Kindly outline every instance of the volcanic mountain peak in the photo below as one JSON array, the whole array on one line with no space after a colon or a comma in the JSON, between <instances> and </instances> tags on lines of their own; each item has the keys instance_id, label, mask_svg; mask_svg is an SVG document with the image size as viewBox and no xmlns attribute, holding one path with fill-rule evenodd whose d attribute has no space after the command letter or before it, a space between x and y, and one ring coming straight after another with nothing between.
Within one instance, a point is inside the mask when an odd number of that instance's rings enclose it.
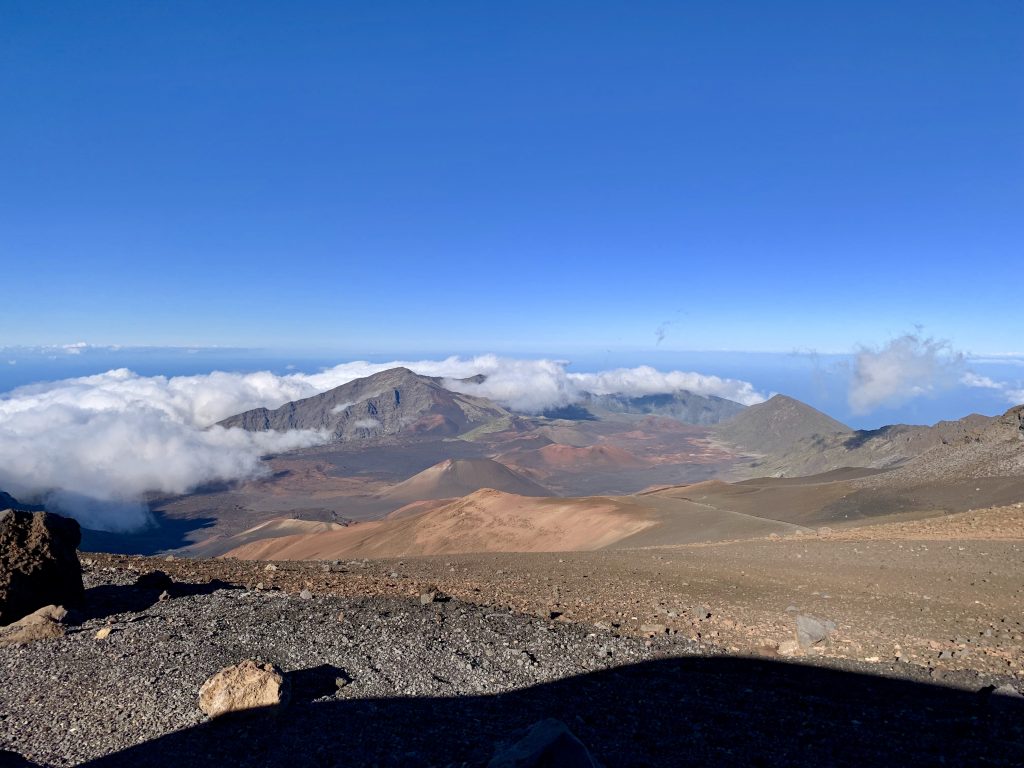
<instances>
[{"instance_id":1,"label":"volcanic mountain peak","mask_svg":"<svg viewBox=\"0 0 1024 768\"><path fill-rule=\"evenodd\" d=\"M441 384L442 379L419 375L406 368L398 367L349 382L326 392L286 404L274 410L259 408L228 418L220 423L226 427L239 427L251 431L303 429L326 430L337 440L345 441L405 433L412 434L454 435L495 420L510 418L509 412L489 400L450 391Z\"/></svg>"},{"instance_id":2,"label":"volcanic mountain peak","mask_svg":"<svg viewBox=\"0 0 1024 768\"><path fill-rule=\"evenodd\" d=\"M899 468L898 473L888 473L885 478L894 481L907 477L932 480L948 477L1016 476L1024 472L1024 435L1022 430L1024 406L1018 406L995 418L973 413L959 420L941 421L931 426L895 424L871 430L846 431L806 436L792 442L774 445L766 439L759 450L761 458L750 466L748 475L757 476L782 474L789 477L819 473L842 467ZM730 439L724 432L730 425L725 425L721 433L723 439Z\"/></svg>"},{"instance_id":3,"label":"volcanic mountain peak","mask_svg":"<svg viewBox=\"0 0 1024 768\"><path fill-rule=\"evenodd\" d=\"M718 436L725 441L749 450L764 452L778 451L792 445L801 440L819 435L827 435L852 432L851 428L807 404L785 395L776 395L765 402L747 408L717 429Z\"/></svg>"}]
</instances>

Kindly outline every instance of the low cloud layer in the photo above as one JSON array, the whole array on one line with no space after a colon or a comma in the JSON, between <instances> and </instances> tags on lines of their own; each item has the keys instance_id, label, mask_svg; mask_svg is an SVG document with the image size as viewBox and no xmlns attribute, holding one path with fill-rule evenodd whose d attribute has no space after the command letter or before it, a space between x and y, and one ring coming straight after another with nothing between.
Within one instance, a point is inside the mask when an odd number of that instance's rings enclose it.
<instances>
[{"instance_id":1,"label":"low cloud layer","mask_svg":"<svg viewBox=\"0 0 1024 768\"><path fill-rule=\"evenodd\" d=\"M52 509L73 515L85 526L114 531L136 529L149 523L149 512L141 500L145 492L185 493L206 482L254 477L261 472L261 455L311 445L323 440L316 432L254 433L209 426L244 402L248 408L268 400L279 401L292 392L309 392L307 387L290 386L270 374L237 375L217 373L206 376L173 378L141 377L122 368L99 375L19 388L0 398L0 487L19 497L41 499Z\"/></svg>"},{"instance_id":2,"label":"low cloud layer","mask_svg":"<svg viewBox=\"0 0 1024 768\"><path fill-rule=\"evenodd\" d=\"M449 388L488 398L519 412L537 413L579 402L586 392L638 396L683 390L726 398L749 405L766 399L750 382L682 371L660 371L648 366L592 372L571 372L564 361L508 359L488 354L480 357L374 363L359 361L344 363L314 374L226 373L176 377L144 377L122 368L101 374L22 387L0 396L0 488L76 516L85 526L111 530L128 530L146 525L150 515L142 500L146 492L186 493L205 483L253 478L263 472L262 455L321 443L327 438L313 432L253 433L214 426L224 418L255 407L273 408L396 366L443 379ZM854 358L848 402L857 414L961 386L997 391L1009 404L1024 401L1024 387L971 372L965 356L944 342L908 333L877 349L861 348ZM479 374L486 376L482 383L459 381Z\"/></svg>"},{"instance_id":3,"label":"low cloud layer","mask_svg":"<svg viewBox=\"0 0 1024 768\"><path fill-rule=\"evenodd\" d=\"M398 366L406 367L419 374L443 378L446 386L453 390L488 398L514 410L526 413L537 413L579 402L586 391L598 394L620 393L632 396L673 392L685 389L696 394L719 396L748 405L764 401L766 397L745 381L680 371L663 372L648 366L616 369L593 373L569 372L567 362L547 359L513 359L489 354L469 358L451 357L441 360L393 361L382 363L354 362L344 363L314 375L295 374L281 378L292 386L308 386L314 391L324 391L352 380ZM485 380L482 384L460 381L483 373Z\"/></svg>"},{"instance_id":4,"label":"low cloud layer","mask_svg":"<svg viewBox=\"0 0 1024 768\"><path fill-rule=\"evenodd\" d=\"M855 354L848 398L852 410L858 414L868 413L882 407L897 407L917 398L929 396L960 386L998 391L1009 405L1024 402L1024 389L1017 385L980 375L969 369L967 355L954 349L948 341L935 339L917 334L905 334L878 348L863 347Z\"/></svg>"},{"instance_id":5,"label":"low cloud layer","mask_svg":"<svg viewBox=\"0 0 1024 768\"><path fill-rule=\"evenodd\" d=\"M84 526L121 532L145 526L151 518L142 498L146 492L185 493L204 483L252 478L262 472L260 456L324 442L324 436L314 432L254 433L214 426L221 419L255 407L276 407L401 364L423 375L443 377L452 388L494 399L510 408L533 413L579 401L584 391L638 395L687 389L700 394L714 394L749 404L765 399L747 382L683 372L662 372L646 367L591 373L569 373L564 362L545 360L513 360L489 355L468 359L453 357L441 361L347 362L316 374L226 373L176 377L143 377L123 368L96 375L22 387L0 396L0 487L16 496L43 501L52 508L75 516ZM483 385L455 381L482 373L487 377Z\"/></svg>"}]
</instances>

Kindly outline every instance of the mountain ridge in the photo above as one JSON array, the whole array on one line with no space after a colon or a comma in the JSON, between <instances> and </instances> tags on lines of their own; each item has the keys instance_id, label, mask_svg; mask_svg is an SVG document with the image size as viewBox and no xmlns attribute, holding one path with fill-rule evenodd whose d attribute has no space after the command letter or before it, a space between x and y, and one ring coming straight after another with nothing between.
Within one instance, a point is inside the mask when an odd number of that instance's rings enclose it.
<instances>
[{"instance_id":1,"label":"mountain ridge","mask_svg":"<svg viewBox=\"0 0 1024 768\"><path fill-rule=\"evenodd\" d=\"M218 423L227 428L237 427L250 431L284 431L292 429L326 430L334 440L341 442L398 434L451 436L497 420L514 418L510 412L490 400L449 390L442 386L442 378L422 376L402 366L349 382L322 393L287 403L275 409L256 408L225 419Z\"/></svg>"}]
</instances>

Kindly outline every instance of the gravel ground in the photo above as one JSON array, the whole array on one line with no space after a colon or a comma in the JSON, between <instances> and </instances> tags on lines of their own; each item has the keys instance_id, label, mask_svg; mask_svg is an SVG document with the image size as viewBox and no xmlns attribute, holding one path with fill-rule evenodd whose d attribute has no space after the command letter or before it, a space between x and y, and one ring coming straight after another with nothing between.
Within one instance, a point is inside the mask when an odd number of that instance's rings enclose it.
<instances>
[{"instance_id":1,"label":"gravel ground","mask_svg":"<svg viewBox=\"0 0 1024 768\"><path fill-rule=\"evenodd\" d=\"M157 601L157 592L131 586L145 566L231 575L236 564L97 558L87 573L88 605L65 638L0 649L0 745L44 765L485 765L500 744L545 716L563 719L605 765L905 764L1019 765L1024 759L1024 709L1017 699L988 692L1014 679L950 672L942 686L932 685L933 670L911 664L887 665L822 658L800 664L730 655L677 633L646 640L607 629L454 599L422 605L418 597L316 595L309 599L281 590L240 588L219 582L177 585L170 600ZM209 721L197 708L198 687L218 669L249 657L277 663L292 679L293 701L281 714ZM96 639L97 629L112 627L107 639Z\"/></svg>"},{"instance_id":2,"label":"gravel ground","mask_svg":"<svg viewBox=\"0 0 1024 768\"><path fill-rule=\"evenodd\" d=\"M545 618L557 611L563 620L590 626L597 624L640 638L646 625L664 625L674 639L713 646L738 655L773 655L778 645L792 639L796 611L835 621L839 631L809 653L844 661L906 662L926 669L936 681L955 673L1011 676L1024 686L1024 510L1012 507L925 520L839 530L829 534L678 547L572 553L454 555L341 563L281 562L268 572L265 563L229 560L154 561L178 580L201 582L218 577L251 588L260 584L294 593L306 588L316 595L414 598L431 584L464 601ZM86 555L99 567L151 569L152 559ZM705 607L710 616L701 620L695 613Z\"/></svg>"},{"instance_id":3,"label":"gravel ground","mask_svg":"<svg viewBox=\"0 0 1024 768\"><path fill-rule=\"evenodd\" d=\"M196 704L200 685L220 668L249 657L270 661L296 676L300 695L304 687L315 693L329 681L329 700L478 695L518 689L561 678L652 658L659 652L656 644L590 631L584 627L448 600L421 606L419 599L315 597L307 600L281 591L221 588L154 602L155 592L132 587L138 572L111 568L89 572L90 604L85 621L59 640L0 649L0 665L6 682L0 691L0 745L49 765L75 765L205 721ZM106 614L108 610L149 604L144 610ZM109 625L113 631L106 639L96 639L96 631ZM335 679L351 681L337 690ZM674 653L686 650L673 643Z\"/></svg>"}]
</instances>

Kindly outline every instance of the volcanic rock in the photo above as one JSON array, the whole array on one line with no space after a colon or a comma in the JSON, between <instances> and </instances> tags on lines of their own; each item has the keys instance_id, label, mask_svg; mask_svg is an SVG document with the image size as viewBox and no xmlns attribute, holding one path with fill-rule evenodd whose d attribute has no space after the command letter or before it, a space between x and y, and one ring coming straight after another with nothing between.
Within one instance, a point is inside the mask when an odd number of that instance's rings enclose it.
<instances>
[{"instance_id":1,"label":"volcanic rock","mask_svg":"<svg viewBox=\"0 0 1024 768\"><path fill-rule=\"evenodd\" d=\"M141 589L156 591L165 591L171 589L174 584L173 580L164 571L156 570L140 575L136 580L135 586Z\"/></svg>"},{"instance_id":2,"label":"volcanic rock","mask_svg":"<svg viewBox=\"0 0 1024 768\"><path fill-rule=\"evenodd\" d=\"M75 520L46 512L27 512L7 510L0 513L0 625L13 622L44 606L51 605L76 606L84 600L84 590L77 548L81 539L80 527Z\"/></svg>"},{"instance_id":3,"label":"volcanic rock","mask_svg":"<svg viewBox=\"0 0 1024 768\"><path fill-rule=\"evenodd\" d=\"M200 689L199 708L212 718L230 713L261 709L278 708L287 704L290 692L289 682L274 664L262 664L250 658L237 664L226 667L207 680Z\"/></svg>"},{"instance_id":4,"label":"volcanic rock","mask_svg":"<svg viewBox=\"0 0 1024 768\"><path fill-rule=\"evenodd\" d=\"M835 622L823 620L804 614L797 614L796 619L796 630L797 640L801 648L809 648L825 640L836 628Z\"/></svg>"},{"instance_id":5,"label":"volcanic rock","mask_svg":"<svg viewBox=\"0 0 1024 768\"><path fill-rule=\"evenodd\" d=\"M64 636L65 632L63 621L67 614L66 610L61 606L48 605L33 612L10 625L0 629L0 645L10 645L60 637Z\"/></svg>"}]
</instances>

